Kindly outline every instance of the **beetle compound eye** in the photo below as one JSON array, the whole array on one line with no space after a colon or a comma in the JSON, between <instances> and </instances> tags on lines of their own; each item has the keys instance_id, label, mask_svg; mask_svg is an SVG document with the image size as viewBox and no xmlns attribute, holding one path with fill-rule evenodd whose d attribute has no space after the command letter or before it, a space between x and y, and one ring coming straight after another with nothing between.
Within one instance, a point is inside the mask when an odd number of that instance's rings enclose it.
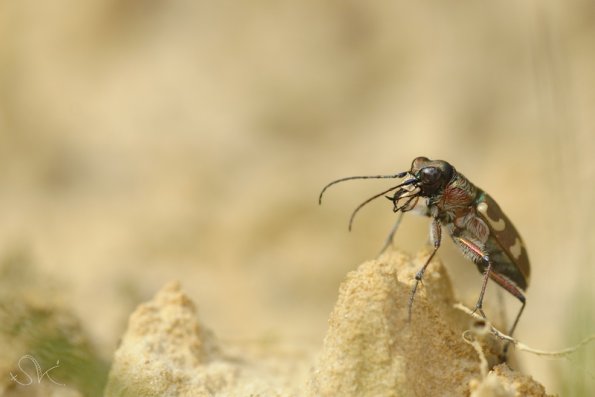
<instances>
[{"instance_id":1,"label":"beetle compound eye","mask_svg":"<svg viewBox=\"0 0 595 397\"><path fill-rule=\"evenodd\" d=\"M412 165L411 168L413 170L422 168L426 163L430 161L431 160L426 157L421 156L416 158L412 161Z\"/></svg>"},{"instance_id":2,"label":"beetle compound eye","mask_svg":"<svg viewBox=\"0 0 595 397\"><path fill-rule=\"evenodd\" d=\"M433 167L427 167L421 170L421 180L423 184L428 184L432 185L438 181L441 175L440 171L437 168Z\"/></svg>"}]
</instances>

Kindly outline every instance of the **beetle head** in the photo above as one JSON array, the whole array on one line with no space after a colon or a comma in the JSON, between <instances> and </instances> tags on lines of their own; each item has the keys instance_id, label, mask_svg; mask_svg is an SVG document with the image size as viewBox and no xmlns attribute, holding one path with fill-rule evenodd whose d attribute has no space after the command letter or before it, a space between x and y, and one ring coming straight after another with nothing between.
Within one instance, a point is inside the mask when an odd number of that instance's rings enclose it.
<instances>
[{"instance_id":1,"label":"beetle head","mask_svg":"<svg viewBox=\"0 0 595 397\"><path fill-rule=\"evenodd\" d=\"M455 173L454 168L446 162L441 160L431 160L425 157L417 157L413 162L410 171L401 172L391 175L352 176L335 180L327 184L321 191L319 195L319 205L322 201L323 195L328 188L338 183L350 180L361 179L379 179L383 178L396 179L404 178L408 175L412 176L403 182L384 191L374 195L363 202L355 208L350 218L349 225L350 230L355 216L361 208L370 202L390 192L394 192L393 196L384 196L394 204L393 212L406 212L412 210L416 205L420 197L431 197L441 193L450 181Z\"/></svg>"},{"instance_id":2,"label":"beetle head","mask_svg":"<svg viewBox=\"0 0 595 397\"><path fill-rule=\"evenodd\" d=\"M454 168L447 162L440 160L431 160L425 157L418 157L413 160L410 172L409 173L418 181L415 185L421 189L420 195L426 197L432 196L440 193L452 179L454 172Z\"/></svg>"}]
</instances>

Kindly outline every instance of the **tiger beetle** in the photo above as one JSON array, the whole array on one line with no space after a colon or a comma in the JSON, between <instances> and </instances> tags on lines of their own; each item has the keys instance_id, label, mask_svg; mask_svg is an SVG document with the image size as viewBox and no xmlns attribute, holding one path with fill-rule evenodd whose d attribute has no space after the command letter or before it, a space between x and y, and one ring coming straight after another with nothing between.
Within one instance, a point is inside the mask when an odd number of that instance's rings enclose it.
<instances>
[{"instance_id":1,"label":"tiger beetle","mask_svg":"<svg viewBox=\"0 0 595 397\"><path fill-rule=\"evenodd\" d=\"M355 208L348 223L350 231L357 211L373 200L394 191L393 196L386 196L393 204L393 211L401 213L383 249L391 242L402 214L415 208L420 198L424 198L426 203L423 214L431 218L430 231L430 238L433 249L425 263L416 274L408 305L409 319L415 294L427 267L441 245L442 227L444 227L462 254L474 263L483 275L483 282L475 308L484 318L483 301L487 283L490 278L521 302L521 307L508 334L512 336L527 302L523 292L527 289L530 273L530 266L526 250L519 233L491 196L473 184L446 161L418 157L413 160L410 170L391 175L355 176L338 179L326 185L322 190L319 197L319 205L325 191L331 186L340 182L356 179L401 179L407 177L405 181L371 197ZM504 347L505 356L509 344Z\"/></svg>"}]
</instances>

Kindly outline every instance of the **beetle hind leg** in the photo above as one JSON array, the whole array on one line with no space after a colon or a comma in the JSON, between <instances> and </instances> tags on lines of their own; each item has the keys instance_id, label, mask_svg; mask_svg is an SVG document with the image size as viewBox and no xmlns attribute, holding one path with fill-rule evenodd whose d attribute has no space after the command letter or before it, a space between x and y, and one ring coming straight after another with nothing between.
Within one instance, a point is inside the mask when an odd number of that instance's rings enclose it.
<instances>
[{"instance_id":1,"label":"beetle hind leg","mask_svg":"<svg viewBox=\"0 0 595 397\"><path fill-rule=\"evenodd\" d=\"M512 336L517 325L520 317L523 311L526 304L526 299L521 289L508 279L500 274L495 273L491 272L490 276L495 282L520 301L522 305L520 310L515 319L512 326L509 331L508 335Z\"/></svg>"},{"instance_id":2,"label":"beetle hind leg","mask_svg":"<svg viewBox=\"0 0 595 397\"><path fill-rule=\"evenodd\" d=\"M478 265L480 272L483 268L483 279L481 291L474 310L480 313L482 317L487 318L482 308L485 291L487 287L488 280L491 279L501 287L520 301L522 305L507 335L512 337L525 306L526 300L521 288L516 285L510 278L498 271L498 266L494 271L494 263L488 254L470 239L462 237L454 236L455 241L462 249L464 254ZM502 361L506 361L506 355L511 342L507 342L503 348Z\"/></svg>"},{"instance_id":3,"label":"beetle hind leg","mask_svg":"<svg viewBox=\"0 0 595 397\"><path fill-rule=\"evenodd\" d=\"M524 295L521 294L522 298L521 302L522 304L520 309L513 323L513 324L508 333L509 336L512 336L514 332L520 318L522 314L526 304L526 300L524 296ZM510 345L510 342L504 346L503 353L503 355L506 357L507 352Z\"/></svg>"},{"instance_id":4,"label":"beetle hind leg","mask_svg":"<svg viewBox=\"0 0 595 397\"><path fill-rule=\"evenodd\" d=\"M516 297L521 303L521 307L515 318L515 319L509 331L507 335L512 337L521 316L524 310L526 303L526 299L521 289L512 282L507 278L499 274L493 273L490 276L493 280L512 295ZM503 361L505 361L510 342L507 342L504 347L503 352Z\"/></svg>"}]
</instances>

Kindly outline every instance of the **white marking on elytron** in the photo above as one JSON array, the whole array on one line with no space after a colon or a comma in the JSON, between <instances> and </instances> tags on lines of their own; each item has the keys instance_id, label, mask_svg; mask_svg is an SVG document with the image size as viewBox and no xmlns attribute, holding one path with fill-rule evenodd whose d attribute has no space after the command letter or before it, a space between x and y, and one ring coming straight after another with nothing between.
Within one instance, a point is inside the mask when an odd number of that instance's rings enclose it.
<instances>
[{"instance_id":1,"label":"white marking on elytron","mask_svg":"<svg viewBox=\"0 0 595 397\"><path fill-rule=\"evenodd\" d=\"M517 237L513 246L510 247L510 252L514 257L515 260L518 260L521 254L522 248L522 243L518 237Z\"/></svg>"},{"instance_id":2,"label":"white marking on elytron","mask_svg":"<svg viewBox=\"0 0 595 397\"><path fill-rule=\"evenodd\" d=\"M490 218L487 212L488 211L488 207L487 203L483 202L482 202L476 206L479 212L481 212L488 221L492 227L495 231L502 231L504 230L506 226L506 222L501 218L497 221L494 220Z\"/></svg>"}]
</instances>

